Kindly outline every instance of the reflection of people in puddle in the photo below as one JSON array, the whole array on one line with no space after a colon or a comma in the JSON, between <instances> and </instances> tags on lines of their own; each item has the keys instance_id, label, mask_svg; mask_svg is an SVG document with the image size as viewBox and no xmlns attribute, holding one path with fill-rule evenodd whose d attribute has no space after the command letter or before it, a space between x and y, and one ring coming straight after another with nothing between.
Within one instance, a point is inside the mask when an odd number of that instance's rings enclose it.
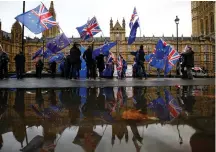
<instances>
[{"instance_id":1,"label":"reflection of people in puddle","mask_svg":"<svg viewBox=\"0 0 216 152\"><path fill-rule=\"evenodd\" d=\"M96 109L97 107L97 110L105 111L105 97L103 93L104 93L103 90L103 88L100 88L99 94L97 98L96 107L97 105Z\"/></svg>"},{"instance_id":2,"label":"reflection of people in puddle","mask_svg":"<svg viewBox=\"0 0 216 152\"><path fill-rule=\"evenodd\" d=\"M23 147L23 143L25 136L26 130L24 122L25 112L24 94L24 90L22 89L17 89L15 100L15 105L13 106L16 112L16 113L13 117L12 124L12 128L13 134L17 141L20 142L22 147Z\"/></svg>"},{"instance_id":3,"label":"reflection of people in puddle","mask_svg":"<svg viewBox=\"0 0 216 152\"><path fill-rule=\"evenodd\" d=\"M190 143L192 150L192 152L215 152L215 135L211 135L211 134L209 135L203 132L196 132L196 133L192 135L190 139Z\"/></svg>"},{"instance_id":4,"label":"reflection of people in puddle","mask_svg":"<svg viewBox=\"0 0 216 152\"><path fill-rule=\"evenodd\" d=\"M62 96L62 102L65 108L69 109L69 116L71 123L72 124L76 124L77 120L80 116L80 112L79 108L81 101L81 99L78 93L78 89L80 88L70 88L72 89L67 89L61 90Z\"/></svg>"},{"instance_id":5,"label":"reflection of people in puddle","mask_svg":"<svg viewBox=\"0 0 216 152\"><path fill-rule=\"evenodd\" d=\"M136 150L137 152L140 151L141 147L141 145L140 147L137 141L139 141L142 145L142 141L143 139L140 135L137 128L136 122L133 120L128 120L128 123L131 129L133 134L133 138L132 139L136 148Z\"/></svg>"},{"instance_id":6,"label":"reflection of people in puddle","mask_svg":"<svg viewBox=\"0 0 216 152\"><path fill-rule=\"evenodd\" d=\"M51 105L57 105L56 94L54 90L55 89L51 89L49 92L49 99L51 103Z\"/></svg>"},{"instance_id":7,"label":"reflection of people in puddle","mask_svg":"<svg viewBox=\"0 0 216 152\"><path fill-rule=\"evenodd\" d=\"M42 90L38 88L37 90L36 88L36 94L35 98L37 105L38 103L39 108L44 108L42 106L44 105L44 101L42 93Z\"/></svg>"},{"instance_id":8,"label":"reflection of people in puddle","mask_svg":"<svg viewBox=\"0 0 216 152\"><path fill-rule=\"evenodd\" d=\"M17 89L16 95L15 98L15 103L14 108L17 113L23 118L24 118L25 107L24 96L24 90L22 89Z\"/></svg>"},{"instance_id":9,"label":"reflection of people in puddle","mask_svg":"<svg viewBox=\"0 0 216 152\"><path fill-rule=\"evenodd\" d=\"M133 98L135 106L137 110L142 110L140 111L144 114L147 114L147 102L145 96L146 91L146 87L142 88L144 87L133 87Z\"/></svg>"},{"instance_id":10,"label":"reflection of people in puddle","mask_svg":"<svg viewBox=\"0 0 216 152\"><path fill-rule=\"evenodd\" d=\"M196 101L195 102L195 98L192 94L193 86L183 86L182 97L182 99L184 103L185 110L190 113L193 113L193 107Z\"/></svg>"},{"instance_id":11,"label":"reflection of people in puddle","mask_svg":"<svg viewBox=\"0 0 216 152\"><path fill-rule=\"evenodd\" d=\"M96 88L89 88L88 91L86 101L87 102L83 105L82 110L83 113L86 117L93 118L93 113L96 108L97 93Z\"/></svg>"},{"instance_id":12,"label":"reflection of people in puddle","mask_svg":"<svg viewBox=\"0 0 216 152\"><path fill-rule=\"evenodd\" d=\"M0 121L1 119L2 118L5 111L6 111L8 98L8 92L9 91L5 90L6 91L0 90Z\"/></svg>"}]
</instances>

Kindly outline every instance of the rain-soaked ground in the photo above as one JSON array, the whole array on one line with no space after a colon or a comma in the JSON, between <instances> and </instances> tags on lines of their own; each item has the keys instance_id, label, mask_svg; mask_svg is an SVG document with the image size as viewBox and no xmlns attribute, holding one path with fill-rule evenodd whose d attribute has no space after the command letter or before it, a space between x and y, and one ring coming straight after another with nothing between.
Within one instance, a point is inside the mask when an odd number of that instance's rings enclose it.
<instances>
[{"instance_id":1,"label":"rain-soaked ground","mask_svg":"<svg viewBox=\"0 0 216 152\"><path fill-rule=\"evenodd\" d=\"M38 89L34 90L20 89L0 90L0 152L17 152L21 150L25 152L77 152L82 151L91 152L95 151L100 152L136 152L140 151L147 152L215 152L215 91L214 86L191 86L171 87L116 87L94 88L67 88L59 90L51 89Z\"/></svg>"}]
</instances>

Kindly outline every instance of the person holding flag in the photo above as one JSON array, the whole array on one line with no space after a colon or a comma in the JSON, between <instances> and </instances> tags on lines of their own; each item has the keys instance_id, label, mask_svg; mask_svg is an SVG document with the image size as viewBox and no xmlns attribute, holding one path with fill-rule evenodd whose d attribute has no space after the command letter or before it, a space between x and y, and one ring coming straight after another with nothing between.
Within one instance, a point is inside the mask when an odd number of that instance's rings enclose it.
<instances>
[{"instance_id":1,"label":"person holding flag","mask_svg":"<svg viewBox=\"0 0 216 152\"><path fill-rule=\"evenodd\" d=\"M143 45L140 45L140 49L138 50L137 51L136 56L136 60L138 68L138 72L137 74L140 73L139 75L141 76L138 76L142 79L144 73L145 79L147 79L147 75L145 71L144 63L145 59L145 53L143 49ZM142 68L142 72L139 72L141 70Z\"/></svg>"}]
</instances>

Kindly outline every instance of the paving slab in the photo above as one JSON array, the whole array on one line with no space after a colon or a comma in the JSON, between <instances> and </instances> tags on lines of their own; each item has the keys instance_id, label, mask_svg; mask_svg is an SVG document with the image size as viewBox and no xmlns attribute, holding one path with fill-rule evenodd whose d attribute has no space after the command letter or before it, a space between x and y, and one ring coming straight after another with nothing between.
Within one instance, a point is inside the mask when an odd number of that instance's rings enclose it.
<instances>
[{"instance_id":1,"label":"paving slab","mask_svg":"<svg viewBox=\"0 0 216 152\"><path fill-rule=\"evenodd\" d=\"M0 80L0 88L58 88L79 87L113 87L122 86L126 87L141 86L170 86L181 85L185 86L194 85L215 85L215 78L195 78L192 80L186 80L179 78L150 78L146 80L145 79L141 80L142 79L127 78L122 80L114 79L104 79L88 80L84 79L74 80L68 80L61 78L53 78L55 79L49 78L44 78L40 79L34 78L25 78L21 80L14 79Z\"/></svg>"}]
</instances>

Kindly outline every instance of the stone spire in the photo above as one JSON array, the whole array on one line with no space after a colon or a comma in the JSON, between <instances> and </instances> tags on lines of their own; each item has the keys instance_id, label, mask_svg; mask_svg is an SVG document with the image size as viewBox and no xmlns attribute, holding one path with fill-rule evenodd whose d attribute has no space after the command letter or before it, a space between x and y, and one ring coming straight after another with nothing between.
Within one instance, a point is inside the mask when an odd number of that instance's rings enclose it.
<instances>
[{"instance_id":1,"label":"stone spire","mask_svg":"<svg viewBox=\"0 0 216 152\"><path fill-rule=\"evenodd\" d=\"M56 20L56 15L54 7L54 5L53 1L51 1L49 11Z\"/></svg>"},{"instance_id":2,"label":"stone spire","mask_svg":"<svg viewBox=\"0 0 216 152\"><path fill-rule=\"evenodd\" d=\"M113 21L111 17L110 24L110 29L114 28L113 27Z\"/></svg>"},{"instance_id":3,"label":"stone spire","mask_svg":"<svg viewBox=\"0 0 216 152\"><path fill-rule=\"evenodd\" d=\"M125 19L123 18L122 24L122 28L126 29L125 28Z\"/></svg>"}]
</instances>

